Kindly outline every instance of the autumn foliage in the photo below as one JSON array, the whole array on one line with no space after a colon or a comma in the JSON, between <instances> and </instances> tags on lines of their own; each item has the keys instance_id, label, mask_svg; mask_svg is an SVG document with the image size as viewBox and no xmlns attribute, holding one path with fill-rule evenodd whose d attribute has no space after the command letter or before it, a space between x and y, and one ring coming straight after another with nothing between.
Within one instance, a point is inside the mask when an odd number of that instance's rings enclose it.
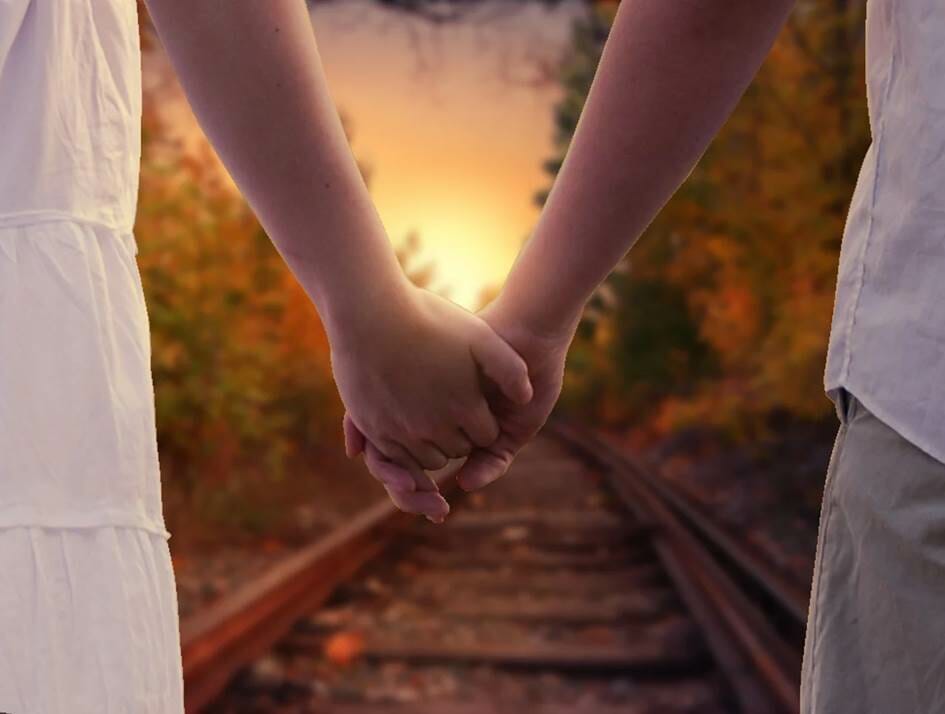
<instances>
[{"instance_id":1,"label":"autumn foliage","mask_svg":"<svg viewBox=\"0 0 945 714\"><path fill-rule=\"evenodd\" d=\"M859 167L870 140L866 109L863 36L865 4L862 0L810 0L799 3L773 50L735 112L689 177L639 241L622 267L598 293L588 313L571 358L565 401L573 409L614 424L648 423L661 434L694 423L715 425L741 437L755 433L773 412L811 420L831 413L822 384L841 235ZM573 55L563 66L562 81L566 93L556 109L557 153L546 165L552 175L556 172L577 120L613 16L613 5L599 10L574 28Z\"/></svg>"},{"instance_id":2,"label":"autumn foliage","mask_svg":"<svg viewBox=\"0 0 945 714\"><path fill-rule=\"evenodd\" d=\"M266 512L266 492L284 481L291 458L321 443L336 445L342 412L331 378L327 341L315 310L242 199L229 184L209 148L194 156L169 139L153 106L147 105L144 120L144 141L139 207L135 230L140 248L139 265L146 294L152 338L152 366L155 385L158 432L166 496L177 514L183 508L224 521L242 518L240 525L262 527L279 514Z\"/></svg>"},{"instance_id":3,"label":"autumn foliage","mask_svg":"<svg viewBox=\"0 0 945 714\"><path fill-rule=\"evenodd\" d=\"M766 63L716 141L621 266L593 298L569 358L563 407L600 423L621 426L646 424L660 435L693 424L707 424L744 437L754 434L772 413L813 420L831 412L821 387L841 234L859 166L869 142L863 74L864 0L801 0ZM153 99L146 96L142 173L136 237L149 312L165 500L173 517L191 513L222 523L261 529L283 517L283 503L274 498L299 460L340 454L341 407L331 380L328 345L316 312L241 198L226 181L210 151L185 152L169 138ZM562 97L555 109L555 148L545 167L553 178L571 139L616 7L599 2L574 27L571 49L561 68ZM414 277L419 283L430 280L425 266Z\"/></svg>"}]
</instances>

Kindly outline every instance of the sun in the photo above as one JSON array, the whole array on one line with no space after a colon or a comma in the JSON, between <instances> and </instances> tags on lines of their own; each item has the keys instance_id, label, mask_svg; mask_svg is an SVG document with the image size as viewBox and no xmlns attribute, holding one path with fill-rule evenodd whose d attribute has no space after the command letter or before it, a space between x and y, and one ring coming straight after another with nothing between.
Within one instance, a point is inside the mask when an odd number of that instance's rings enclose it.
<instances>
[{"instance_id":1,"label":"sun","mask_svg":"<svg viewBox=\"0 0 945 714\"><path fill-rule=\"evenodd\" d=\"M479 308L485 290L499 289L517 252L517 246L507 240L507 231L490 220L488 214L465 207L454 206L448 214L434 213L415 217L413 229L419 238L419 249L409 267L418 268L427 264L432 264L433 274L430 288L445 295L454 302L468 309Z\"/></svg>"}]
</instances>

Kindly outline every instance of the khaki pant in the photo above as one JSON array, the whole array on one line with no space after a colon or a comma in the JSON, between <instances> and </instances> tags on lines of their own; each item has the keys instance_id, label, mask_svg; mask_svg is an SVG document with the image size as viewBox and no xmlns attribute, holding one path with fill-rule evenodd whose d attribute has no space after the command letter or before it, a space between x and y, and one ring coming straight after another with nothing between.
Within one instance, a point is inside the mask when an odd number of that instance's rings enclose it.
<instances>
[{"instance_id":1,"label":"khaki pant","mask_svg":"<svg viewBox=\"0 0 945 714\"><path fill-rule=\"evenodd\" d=\"M874 416L852 395L841 390L838 401L839 428L826 478L817 546L801 678L801 714L882 714L945 713L945 465L918 449Z\"/></svg>"}]
</instances>

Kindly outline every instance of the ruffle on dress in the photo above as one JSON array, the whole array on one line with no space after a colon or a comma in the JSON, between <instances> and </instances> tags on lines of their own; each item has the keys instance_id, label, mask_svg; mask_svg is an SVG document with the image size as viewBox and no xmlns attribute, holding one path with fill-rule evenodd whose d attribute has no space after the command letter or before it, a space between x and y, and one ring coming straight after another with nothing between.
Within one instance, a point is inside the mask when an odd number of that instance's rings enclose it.
<instances>
[{"instance_id":1,"label":"ruffle on dress","mask_svg":"<svg viewBox=\"0 0 945 714\"><path fill-rule=\"evenodd\" d=\"M18 225L0 216L0 526L88 527L95 525L136 526L169 538L163 519L152 378L149 321L137 262L135 237L101 225L54 219Z\"/></svg>"}]
</instances>

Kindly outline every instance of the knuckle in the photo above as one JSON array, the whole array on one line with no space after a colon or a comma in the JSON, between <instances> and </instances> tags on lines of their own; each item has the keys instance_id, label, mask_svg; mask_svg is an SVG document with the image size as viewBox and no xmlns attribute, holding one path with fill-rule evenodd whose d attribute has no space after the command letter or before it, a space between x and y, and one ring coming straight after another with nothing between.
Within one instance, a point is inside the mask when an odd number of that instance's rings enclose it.
<instances>
[{"instance_id":1,"label":"knuckle","mask_svg":"<svg viewBox=\"0 0 945 714\"><path fill-rule=\"evenodd\" d=\"M497 439L500 433L500 428L498 422L490 416L484 423L484 432L491 441Z\"/></svg>"},{"instance_id":2,"label":"knuckle","mask_svg":"<svg viewBox=\"0 0 945 714\"><path fill-rule=\"evenodd\" d=\"M441 468L446 464L447 460L443 453L439 450L427 445L423 452L424 457L423 462L424 467L428 469L437 469Z\"/></svg>"},{"instance_id":3,"label":"knuckle","mask_svg":"<svg viewBox=\"0 0 945 714\"><path fill-rule=\"evenodd\" d=\"M453 423L457 423L463 419L469 412L471 408L470 404L458 401L450 401L447 405L445 410L448 420Z\"/></svg>"},{"instance_id":4,"label":"knuckle","mask_svg":"<svg viewBox=\"0 0 945 714\"><path fill-rule=\"evenodd\" d=\"M396 429L391 428L390 425L385 425L375 431L370 438L380 447L390 448L396 445L399 441L399 437Z\"/></svg>"},{"instance_id":5,"label":"knuckle","mask_svg":"<svg viewBox=\"0 0 945 714\"><path fill-rule=\"evenodd\" d=\"M397 444L388 447L388 453L385 454L387 460L395 464L404 468L410 468L414 464L414 460L407 450Z\"/></svg>"},{"instance_id":6,"label":"knuckle","mask_svg":"<svg viewBox=\"0 0 945 714\"><path fill-rule=\"evenodd\" d=\"M483 448L491 446L498 437L499 434L498 429L493 430L488 428L476 433L474 438L474 442L478 447Z\"/></svg>"},{"instance_id":7,"label":"knuckle","mask_svg":"<svg viewBox=\"0 0 945 714\"><path fill-rule=\"evenodd\" d=\"M474 413L485 404L478 381L478 377L473 372L473 377L469 383L465 385L462 392L454 394L448 401L446 410L448 415L454 419L461 420L467 418L469 414Z\"/></svg>"},{"instance_id":8,"label":"knuckle","mask_svg":"<svg viewBox=\"0 0 945 714\"><path fill-rule=\"evenodd\" d=\"M403 438L407 441L415 444L421 442L425 437L427 430L424 425L417 422L410 422L403 425L402 430Z\"/></svg>"},{"instance_id":9,"label":"knuckle","mask_svg":"<svg viewBox=\"0 0 945 714\"><path fill-rule=\"evenodd\" d=\"M480 397L470 404L467 414L470 419L480 422L492 419L492 413L489 402L483 397Z\"/></svg>"},{"instance_id":10,"label":"knuckle","mask_svg":"<svg viewBox=\"0 0 945 714\"><path fill-rule=\"evenodd\" d=\"M442 450L452 458L458 458L467 454L469 449L457 435L449 434L451 435L444 435L443 439L441 440Z\"/></svg>"}]
</instances>

